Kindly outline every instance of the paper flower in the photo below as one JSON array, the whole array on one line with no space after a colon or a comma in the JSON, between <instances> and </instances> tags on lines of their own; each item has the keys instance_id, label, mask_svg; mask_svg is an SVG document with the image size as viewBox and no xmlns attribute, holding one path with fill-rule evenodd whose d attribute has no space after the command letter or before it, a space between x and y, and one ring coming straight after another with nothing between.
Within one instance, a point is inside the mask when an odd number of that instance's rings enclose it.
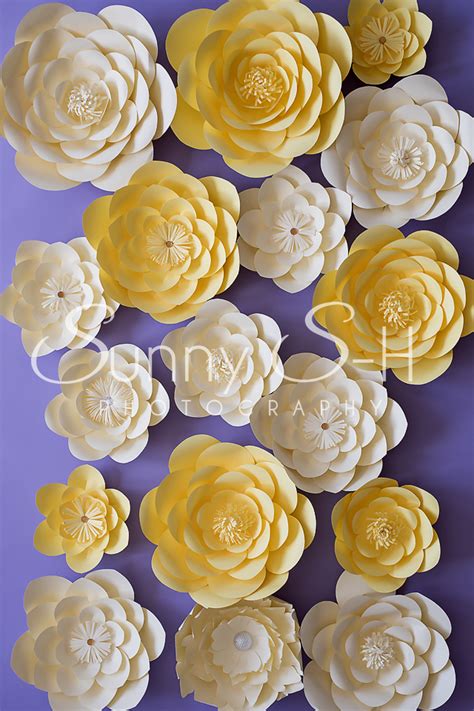
<instances>
[{"instance_id":1,"label":"paper flower","mask_svg":"<svg viewBox=\"0 0 474 711\"><path fill-rule=\"evenodd\" d=\"M177 673L183 698L192 692L196 701L217 707L221 711L265 711L276 701L302 688L301 645L299 639L299 627L293 605L273 597L220 609L207 609L197 606L191 611L176 634Z\"/></svg>"},{"instance_id":2,"label":"paper flower","mask_svg":"<svg viewBox=\"0 0 474 711\"><path fill-rule=\"evenodd\" d=\"M230 182L216 177L194 178L170 163L155 161L138 170L133 176L128 186L117 191L114 195L97 199L85 210L83 222L86 236L96 250L101 270L101 279L107 293L123 305L138 308L164 323L174 323L193 317L202 304L231 285L237 276L239 268L239 254L236 246L237 226L240 208L238 193Z\"/></svg>"},{"instance_id":3,"label":"paper flower","mask_svg":"<svg viewBox=\"0 0 474 711\"><path fill-rule=\"evenodd\" d=\"M349 357L363 369L392 369L395 375L404 382L418 384L430 382L446 371L452 360L454 347L461 337L470 334L474 329L474 280L458 275L459 258L456 249L441 235L428 231L417 231L406 237L398 230L384 225L362 232L351 246L349 256L337 270L326 275L318 282L314 295L315 318L337 339L336 344L341 351L341 342L349 350Z\"/></svg>"},{"instance_id":4,"label":"paper flower","mask_svg":"<svg viewBox=\"0 0 474 711\"><path fill-rule=\"evenodd\" d=\"M200 9L189 12L179 18L170 29L166 43L169 61L178 73L178 108L171 128L184 144L199 149L215 149L232 169L246 176L257 177L272 175L290 164L294 157L306 153L316 153L331 145L341 129L344 116L344 101L340 85L351 67L352 55L350 41L343 27L329 15L313 12L297 0L228 0L216 10Z\"/></svg>"},{"instance_id":5,"label":"paper flower","mask_svg":"<svg viewBox=\"0 0 474 711\"><path fill-rule=\"evenodd\" d=\"M279 287L290 293L298 292L310 285L321 273L337 268L347 255L347 244L345 238L345 227L350 218L352 208L350 196L343 191L331 188L326 189L318 183L313 183L303 171L294 166L290 166L264 182L261 187L248 189L241 193L241 217L238 224L240 238L238 242L241 265L249 269L258 272L260 276L272 278Z\"/></svg>"},{"instance_id":6,"label":"paper flower","mask_svg":"<svg viewBox=\"0 0 474 711\"><path fill-rule=\"evenodd\" d=\"M150 664L162 654L165 640L164 628L154 614L134 601L134 591L128 580L115 570L97 570L72 583L63 577L49 576L38 578L29 583L24 595L24 607L27 615L28 629L16 642L12 652L11 665L15 673L24 681L48 693L48 700L52 710L80 709L84 711L100 711L106 707L123 711L134 708L139 704L147 689Z\"/></svg>"},{"instance_id":7,"label":"paper flower","mask_svg":"<svg viewBox=\"0 0 474 711\"><path fill-rule=\"evenodd\" d=\"M430 37L433 23L428 16L418 11L418 4L415 0L374 0L350 0L348 11L349 26L345 27L351 40L353 52L353 71L365 84L381 84L387 81L392 74L396 76L405 76L413 74L423 69L426 63L426 52L424 48Z\"/></svg>"},{"instance_id":8,"label":"paper flower","mask_svg":"<svg viewBox=\"0 0 474 711\"><path fill-rule=\"evenodd\" d=\"M450 698L455 686L455 670L449 658L449 650L446 641L451 632L451 623L445 612L432 600L419 593L385 596L371 593L369 588L352 575L343 572L336 588L337 603L327 601L321 602L312 607L303 620L301 630L303 648L312 661L306 667L304 673L304 691L309 704L315 709L322 711L401 711L429 710L439 708Z\"/></svg>"},{"instance_id":9,"label":"paper flower","mask_svg":"<svg viewBox=\"0 0 474 711\"><path fill-rule=\"evenodd\" d=\"M76 11L63 3L49 3L36 6L27 13L17 28L14 47L7 53L3 63L0 82L0 132L16 151L16 166L24 178L37 187L49 190L64 190L89 181L102 190L115 190L125 184L136 169L153 158L152 140L162 135L170 125L176 110L176 91L169 74L157 63L157 41L151 26L138 11L122 5L105 7L98 15Z\"/></svg>"},{"instance_id":10,"label":"paper flower","mask_svg":"<svg viewBox=\"0 0 474 711\"><path fill-rule=\"evenodd\" d=\"M100 472L90 465L81 465L69 475L67 485L60 483L47 484L38 490L36 496L36 506L45 517L35 530L34 545L37 550L45 555L54 556L65 554L68 566L77 573L84 573L96 567L100 562L104 554L117 554L128 546L129 534L126 522L130 512L130 503L126 496L116 489L108 489Z\"/></svg>"},{"instance_id":11,"label":"paper flower","mask_svg":"<svg viewBox=\"0 0 474 711\"><path fill-rule=\"evenodd\" d=\"M46 425L55 433L68 438L69 450L77 459L93 461L109 456L116 462L127 463L138 457L148 442L148 428L160 422L169 412L169 398L162 384L150 375L150 361L142 350L132 344L122 344L99 352L88 349L68 352L61 357L58 368L58 376L62 392L50 401L45 412Z\"/></svg>"},{"instance_id":12,"label":"paper flower","mask_svg":"<svg viewBox=\"0 0 474 711\"><path fill-rule=\"evenodd\" d=\"M356 492L345 496L335 504L332 514L332 524L336 536L335 549L337 560L344 569L351 573L361 575L370 587L379 592L391 592L402 586L410 576L418 572L425 572L436 566L440 557L440 546L438 537L433 527L438 518L439 512L438 502L429 492L412 485L399 486L395 479L379 478L366 484Z\"/></svg>"},{"instance_id":13,"label":"paper flower","mask_svg":"<svg viewBox=\"0 0 474 711\"><path fill-rule=\"evenodd\" d=\"M348 192L352 196L354 215L360 224L367 227L383 224L400 227L411 219L426 220L438 217L451 208L461 193L463 181L474 158L473 132L474 119L466 113L450 107L445 90L436 80L424 75L417 75L400 81L391 88L385 90L374 87L363 87L355 90L346 97L346 112L344 126L333 146L321 155L321 169L327 180L333 185Z\"/></svg>"},{"instance_id":14,"label":"paper flower","mask_svg":"<svg viewBox=\"0 0 474 711\"><path fill-rule=\"evenodd\" d=\"M170 455L168 476L144 497L140 510L141 527L146 537L157 546L151 563L157 579L172 589L189 593L196 602L204 607L219 608L234 605L243 599L254 601L275 593L285 584L291 568L295 566L314 537L316 525L314 510L308 499L297 492L283 466L269 453L257 447L225 443L206 435L198 435L185 439Z\"/></svg>"},{"instance_id":15,"label":"paper flower","mask_svg":"<svg viewBox=\"0 0 474 711\"><path fill-rule=\"evenodd\" d=\"M66 347L81 348L91 342L98 332L103 321L113 316L119 304L104 294L95 251L84 238L76 238L65 244L61 242L50 244L41 241L31 240L22 242L17 251L15 266L12 273L12 282L0 296L0 314L22 328L22 341L28 355L41 356Z\"/></svg>"},{"instance_id":16,"label":"paper flower","mask_svg":"<svg viewBox=\"0 0 474 711\"><path fill-rule=\"evenodd\" d=\"M382 461L387 451L397 445L406 433L407 422L401 407L387 395L380 372L364 372L347 365L343 368L333 361L309 352L291 356L285 364L285 380L275 392L263 398L256 404L251 417L252 430L259 441L274 452L275 456L285 465L288 473L298 488L312 493L350 491L358 489L366 482L376 478L382 470Z\"/></svg>"}]
</instances>

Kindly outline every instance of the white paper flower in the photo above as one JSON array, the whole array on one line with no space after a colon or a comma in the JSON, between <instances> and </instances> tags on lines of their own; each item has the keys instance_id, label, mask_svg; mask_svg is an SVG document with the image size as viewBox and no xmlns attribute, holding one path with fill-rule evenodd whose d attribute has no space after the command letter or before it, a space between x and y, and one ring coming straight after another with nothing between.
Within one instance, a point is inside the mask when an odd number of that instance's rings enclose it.
<instances>
[{"instance_id":1,"label":"white paper flower","mask_svg":"<svg viewBox=\"0 0 474 711\"><path fill-rule=\"evenodd\" d=\"M88 180L101 189L113 191L127 184L133 172L153 158L152 140L162 135L170 125L176 110L176 90L166 70L156 62L158 49L155 34L146 19L134 9L121 5L108 6L96 14L76 11L61 2L38 5L27 13L17 28L14 47L6 54L1 71L0 90L0 131L16 151L16 166L25 179L40 188L51 190L68 189Z\"/></svg>"},{"instance_id":2,"label":"white paper flower","mask_svg":"<svg viewBox=\"0 0 474 711\"><path fill-rule=\"evenodd\" d=\"M313 183L303 171L294 166L290 166L264 182L260 188L247 189L241 193L241 216L238 226L240 235L239 248L241 264L248 269L258 272L260 276L272 278L279 287L290 293L295 293L309 286L320 274L337 268L347 255L347 243L345 239L345 227L350 218L352 208L350 196L341 190L331 188L326 189L318 183Z\"/></svg>"},{"instance_id":3,"label":"white paper flower","mask_svg":"<svg viewBox=\"0 0 474 711\"><path fill-rule=\"evenodd\" d=\"M202 306L193 321L186 326L170 332L163 340L161 355L167 367L174 370L176 404L181 411L192 417L202 417L208 415L219 415L230 424L238 426L247 424L254 405L263 396L274 391L282 381L283 366L277 352L281 342L281 333L277 323L271 318L259 313L248 316L240 312L231 302L221 299L213 299Z\"/></svg>"},{"instance_id":4,"label":"white paper flower","mask_svg":"<svg viewBox=\"0 0 474 711\"><path fill-rule=\"evenodd\" d=\"M118 307L118 303L108 297L103 291L95 251L85 238L76 238L66 244L59 242L51 244L34 240L23 241L17 250L15 265L12 274L12 282L0 296L0 314L22 328L22 341L25 349L29 355L41 356L66 347L73 349L85 347L97 335L103 321L111 317Z\"/></svg>"},{"instance_id":5,"label":"white paper flower","mask_svg":"<svg viewBox=\"0 0 474 711\"><path fill-rule=\"evenodd\" d=\"M466 113L450 107L445 90L436 80L424 75L416 75L402 79L391 88L362 87L350 93L346 98L345 124L334 145L322 154L321 167L326 179L336 187L346 190L352 196L355 218L365 227L384 224L399 228L411 219L426 220L438 217L451 208L461 193L463 181L474 158L474 119Z\"/></svg>"},{"instance_id":6,"label":"white paper flower","mask_svg":"<svg viewBox=\"0 0 474 711\"><path fill-rule=\"evenodd\" d=\"M194 700L217 707L220 711L264 711L274 702L302 688L301 645L299 641L299 626L293 606L274 597L220 609L206 609L197 605L184 621L176 636L177 674L180 680L181 692L183 697L194 692Z\"/></svg>"},{"instance_id":7,"label":"white paper flower","mask_svg":"<svg viewBox=\"0 0 474 711\"><path fill-rule=\"evenodd\" d=\"M342 368L334 361L309 353L302 353L290 357L285 364L285 380L274 393L264 398L255 406L250 423L256 437L264 446L268 447L285 466L290 476L298 488L311 493L353 491L380 474L385 454L400 442L407 430L407 420L400 406L388 396L380 371L362 371L346 364Z\"/></svg>"},{"instance_id":8,"label":"white paper flower","mask_svg":"<svg viewBox=\"0 0 474 711\"><path fill-rule=\"evenodd\" d=\"M24 605L29 629L16 642L12 652L11 663L13 670L22 680L48 693L49 704L54 711L100 711L106 707L120 711L134 708L139 704L147 689L150 663L161 655L165 641L165 632L160 622L151 612L134 601L134 590L126 578L115 570L98 570L73 582L58 576L41 577L30 582L25 592Z\"/></svg>"},{"instance_id":9,"label":"white paper flower","mask_svg":"<svg viewBox=\"0 0 474 711\"><path fill-rule=\"evenodd\" d=\"M121 344L110 349L98 352L87 348L68 352L61 357L58 368L58 376L62 392L49 403L45 412L45 419L49 428L57 434L68 438L71 454L81 460L94 461L109 456L117 462L126 463L138 457L148 442L148 427L158 424L169 412L169 398L163 386L151 376L150 363L144 352L136 346L129 344Z\"/></svg>"},{"instance_id":10,"label":"white paper flower","mask_svg":"<svg viewBox=\"0 0 474 711\"><path fill-rule=\"evenodd\" d=\"M344 572L340 578L336 590L337 603L327 601L316 604L307 614L302 623L301 636L304 650L312 660L306 667L304 673L304 691L310 705L319 711L402 711L429 710L439 708L450 698L455 686L455 670L449 658L449 649L445 641L451 632L451 623L445 612L434 602L420 593L382 595L371 591L359 577Z\"/></svg>"}]
</instances>

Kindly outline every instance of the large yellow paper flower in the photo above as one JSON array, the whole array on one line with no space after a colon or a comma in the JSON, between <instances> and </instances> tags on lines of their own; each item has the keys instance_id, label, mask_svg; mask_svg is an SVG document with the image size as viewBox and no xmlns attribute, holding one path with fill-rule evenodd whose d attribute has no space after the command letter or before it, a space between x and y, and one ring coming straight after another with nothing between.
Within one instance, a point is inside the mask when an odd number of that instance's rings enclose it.
<instances>
[{"instance_id":1,"label":"large yellow paper flower","mask_svg":"<svg viewBox=\"0 0 474 711\"><path fill-rule=\"evenodd\" d=\"M188 12L175 22L168 35L166 45L169 60L178 73L178 108L172 127L179 139L189 146L200 149L212 148L223 156L226 163L237 172L254 177L271 175L288 166L296 155L319 152L330 146L339 133L344 117L344 102L340 85L350 69L352 54L350 41L342 26L327 14L313 12L297 0L229 0L216 10L201 9Z\"/></svg>"},{"instance_id":2,"label":"large yellow paper flower","mask_svg":"<svg viewBox=\"0 0 474 711\"><path fill-rule=\"evenodd\" d=\"M125 549L128 544L129 536L128 529L125 523L130 513L130 503L126 496L116 489L108 489L100 472L90 465L82 465L74 470L69 476L67 485L60 483L47 484L38 490L36 496L36 503L39 510L45 517L35 530L34 543L35 548L45 555L54 556L65 554L68 566L77 573L85 573L100 564L104 553L115 554Z\"/></svg>"},{"instance_id":3,"label":"large yellow paper flower","mask_svg":"<svg viewBox=\"0 0 474 711\"><path fill-rule=\"evenodd\" d=\"M382 5L382 0L351 0L348 9L348 17L349 25L346 29L352 43L353 55L353 72L365 83L378 85L387 81L392 74L396 76L407 76L420 71L426 65L426 52L424 48L430 38L432 27L432 20L426 15L418 11L418 0L384 0Z\"/></svg>"},{"instance_id":4,"label":"large yellow paper flower","mask_svg":"<svg viewBox=\"0 0 474 711\"><path fill-rule=\"evenodd\" d=\"M316 286L314 296L315 318L338 339L337 346L342 353L347 346L349 359L360 368L372 370L391 368L399 379L407 383L422 384L432 381L446 371L452 360L454 347L461 337L470 334L474 328L474 279L458 275L459 257L451 243L439 234L424 230L415 232L406 237L397 229L386 226L377 226L364 231L354 242L347 258L338 269L325 275Z\"/></svg>"},{"instance_id":5,"label":"large yellow paper flower","mask_svg":"<svg viewBox=\"0 0 474 711\"><path fill-rule=\"evenodd\" d=\"M258 447L224 443L205 434L188 438L175 448L169 460L169 475L143 498L140 510L140 521L145 536L157 546L152 561L153 572L160 581L174 590L189 593L194 600L204 607L223 608L244 600L259 600L274 593L284 585L291 569L296 565L305 549L314 539L316 523L313 507L306 497L298 493L283 466L273 455Z\"/></svg>"},{"instance_id":6,"label":"large yellow paper flower","mask_svg":"<svg viewBox=\"0 0 474 711\"><path fill-rule=\"evenodd\" d=\"M336 536L335 551L339 564L349 572L360 575L376 592L388 592L396 590L404 584L407 578L418 572L425 572L436 566L440 557L440 546L437 534L432 527L439 515L439 503L430 493L418 487L410 485L399 486L395 479L379 478L369 482L356 492L345 496L337 502L332 513L332 524Z\"/></svg>"},{"instance_id":7,"label":"large yellow paper flower","mask_svg":"<svg viewBox=\"0 0 474 711\"><path fill-rule=\"evenodd\" d=\"M201 305L230 286L238 274L239 258L236 242L240 203L237 191L231 182L212 176L199 179L185 173L168 162L154 161L139 169L132 177L129 184L112 195L95 200L86 210L83 217L85 235L97 251L101 280L107 294L123 305L138 308L164 323L175 323L194 316Z\"/></svg>"}]
</instances>

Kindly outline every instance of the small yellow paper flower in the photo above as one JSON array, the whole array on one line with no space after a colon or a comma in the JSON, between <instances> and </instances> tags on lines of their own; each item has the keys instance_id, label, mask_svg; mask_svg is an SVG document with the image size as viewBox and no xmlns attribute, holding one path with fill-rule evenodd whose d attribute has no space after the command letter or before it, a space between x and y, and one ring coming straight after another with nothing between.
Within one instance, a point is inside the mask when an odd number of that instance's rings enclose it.
<instances>
[{"instance_id":1,"label":"small yellow paper flower","mask_svg":"<svg viewBox=\"0 0 474 711\"><path fill-rule=\"evenodd\" d=\"M162 323L175 323L194 316L202 304L231 285L239 272L239 257L236 242L240 203L236 188L226 180L212 176L199 179L185 173L168 162L154 161L139 169L132 177L129 184L112 195L95 200L86 210L83 218L85 235L97 251L101 280L106 293L123 305L138 308Z\"/></svg>"},{"instance_id":2,"label":"small yellow paper flower","mask_svg":"<svg viewBox=\"0 0 474 711\"><path fill-rule=\"evenodd\" d=\"M166 45L169 61L178 73L178 106L172 129L181 141L196 149L214 148L231 168L244 175L258 177L270 176L288 166L294 157L307 153L317 153L330 146L340 132L344 116L344 101L340 85L350 69L352 58L350 41L343 27L333 18L323 13L315 13L297 0L228 0L216 10L200 9L186 13L175 22L168 35Z\"/></svg>"},{"instance_id":3,"label":"small yellow paper flower","mask_svg":"<svg viewBox=\"0 0 474 711\"><path fill-rule=\"evenodd\" d=\"M345 496L337 502L332 513L332 524L336 536L335 551L338 562L348 572L360 575L377 592L393 592L405 583L407 578L418 572L425 572L436 566L440 557L440 546L438 537L433 527L439 516L439 503L430 493L418 487L410 485L399 486L395 479L379 478L369 482L356 492Z\"/></svg>"},{"instance_id":4,"label":"small yellow paper flower","mask_svg":"<svg viewBox=\"0 0 474 711\"><path fill-rule=\"evenodd\" d=\"M406 237L398 229L382 225L367 230L360 234L352 245L348 257L336 270L325 275L316 286L314 297L315 318L338 340L337 345L342 353L347 347L349 359L358 367L370 370L391 368L396 376L405 383L422 384L432 381L447 370L453 358L453 349L461 337L470 334L474 329L474 280L458 274L459 260L458 253L450 242L437 233L425 230L417 231Z\"/></svg>"},{"instance_id":5,"label":"small yellow paper flower","mask_svg":"<svg viewBox=\"0 0 474 711\"><path fill-rule=\"evenodd\" d=\"M37 509L46 517L37 527L34 538L34 545L37 550L45 555L54 556L65 554L68 566L77 573L84 573L96 567L102 559L104 553L115 554L125 549L128 544L129 532L125 522L130 514L130 502L124 494L115 489L107 489L101 473L95 468L89 465L83 465L76 468L69 476L67 485L60 483L47 484L38 490L36 496Z\"/></svg>"},{"instance_id":6,"label":"small yellow paper flower","mask_svg":"<svg viewBox=\"0 0 474 711\"><path fill-rule=\"evenodd\" d=\"M352 43L353 55L353 72L366 84L381 84L387 81L392 74L396 76L407 76L420 71L426 65L426 53L424 48L430 37L433 23L428 16L418 11L417 0L378 0L351 0L348 10L349 25L346 29Z\"/></svg>"},{"instance_id":7,"label":"small yellow paper flower","mask_svg":"<svg viewBox=\"0 0 474 711\"><path fill-rule=\"evenodd\" d=\"M152 561L153 572L160 581L174 590L188 592L195 601L206 608L221 608L233 605L242 600L259 600L274 593L284 585L291 571L315 536L316 522L313 507L306 497L298 493L283 466L273 455L258 447L224 443L205 434L188 438L175 448L169 460L169 475L143 498L140 510L140 521L145 536L157 546Z\"/></svg>"}]
</instances>

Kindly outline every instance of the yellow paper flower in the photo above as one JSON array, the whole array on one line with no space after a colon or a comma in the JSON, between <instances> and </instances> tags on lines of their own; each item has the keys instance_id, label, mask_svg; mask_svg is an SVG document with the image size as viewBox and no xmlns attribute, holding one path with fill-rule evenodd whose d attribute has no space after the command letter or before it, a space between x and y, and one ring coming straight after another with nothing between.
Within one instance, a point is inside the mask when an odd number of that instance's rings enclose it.
<instances>
[{"instance_id":1,"label":"yellow paper flower","mask_svg":"<svg viewBox=\"0 0 474 711\"><path fill-rule=\"evenodd\" d=\"M458 274L459 256L451 243L439 234L424 230L415 232L406 237L397 229L383 225L365 230L354 242L347 258L338 269L325 275L316 286L314 297L315 317L338 340L337 345L342 354L347 347L350 360L358 367L371 370L392 368L395 375L404 382L418 384L430 382L446 371L453 359L453 349L461 337L470 334L474 329L474 280Z\"/></svg>"},{"instance_id":2,"label":"yellow paper flower","mask_svg":"<svg viewBox=\"0 0 474 711\"><path fill-rule=\"evenodd\" d=\"M348 9L348 17L349 25L346 29L352 43L353 55L353 71L364 83L377 85L386 82L392 74L396 76L407 76L422 70L426 63L426 53L424 48L430 37L433 23L428 16L418 11L418 0L384 0L382 5L382 0L351 0Z\"/></svg>"},{"instance_id":3,"label":"yellow paper flower","mask_svg":"<svg viewBox=\"0 0 474 711\"><path fill-rule=\"evenodd\" d=\"M220 608L233 605L242 600L259 600L274 593L284 585L292 568L297 564L304 550L314 539L316 523L313 507L306 497L298 493L283 466L273 455L258 447L224 443L205 434L188 438L175 448L169 460L169 475L143 498L140 510L140 521L145 536L157 546L152 561L153 572L160 581L174 590L188 592L197 603L207 608Z\"/></svg>"},{"instance_id":4,"label":"yellow paper flower","mask_svg":"<svg viewBox=\"0 0 474 711\"><path fill-rule=\"evenodd\" d=\"M418 572L425 572L436 566L440 557L440 543L432 525L438 520L439 508L437 500L428 492L418 487L410 485L399 486L395 479L379 478L369 482L356 492L347 495L337 502L332 513L332 524L336 536L335 551L338 562L348 572L360 575L377 593L395 591L405 583L407 578Z\"/></svg>"},{"instance_id":5,"label":"yellow paper flower","mask_svg":"<svg viewBox=\"0 0 474 711\"><path fill-rule=\"evenodd\" d=\"M319 152L330 146L339 133L344 117L344 101L341 91L341 85L350 68L352 56L350 41L342 26L333 18L323 13L315 13L297 0L229 0L216 10L200 9L186 13L175 22L168 35L166 45L169 60L178 73L178 106L172 129L181 141L196 149L213 149L223 156L225 162L236 171L247 176L260 177L271 175L288 166L296 155Z\"/></svg>"},{"instance_id":6,"label":"yellow paper flower","mask_svg":"<svg viewBox=\"0 0 474 711\"><path fill-rule=\"evenodd\" d=\"M37 550L47 556L55 556L65 554L68 566L76 572L83 573L95 568L100 562L104 554L117 554L128 546L129 532L125 522L130 514L130 502L124 494L115 489L108 489L100 472L90 465L82 465L73 470L68 479L67 485L60 483L47 484L38 490L36 496L37 509L46 517L37 527L34 538L34 545Z\"/></svg>"},{"instance_id":7,"label":"yellow paper flower","mask_svg":"<svg viewBox=\"0 0 474 711\"><path fill-rule=\"evenodd\" d=\"M96 199L85 211L83 220L85 234L90 243L96 248L102 285L107 294L123 305L138 308L162 323L175 323L194 316L201 305L230 286L238 275L239 257L236 242L240 203L236 188L228 181L212 176L199 179L185 173L168 162L154 161L139 169L132 177L128 186L120 189L113 195Z\"/></svg>"}]
</instances>

